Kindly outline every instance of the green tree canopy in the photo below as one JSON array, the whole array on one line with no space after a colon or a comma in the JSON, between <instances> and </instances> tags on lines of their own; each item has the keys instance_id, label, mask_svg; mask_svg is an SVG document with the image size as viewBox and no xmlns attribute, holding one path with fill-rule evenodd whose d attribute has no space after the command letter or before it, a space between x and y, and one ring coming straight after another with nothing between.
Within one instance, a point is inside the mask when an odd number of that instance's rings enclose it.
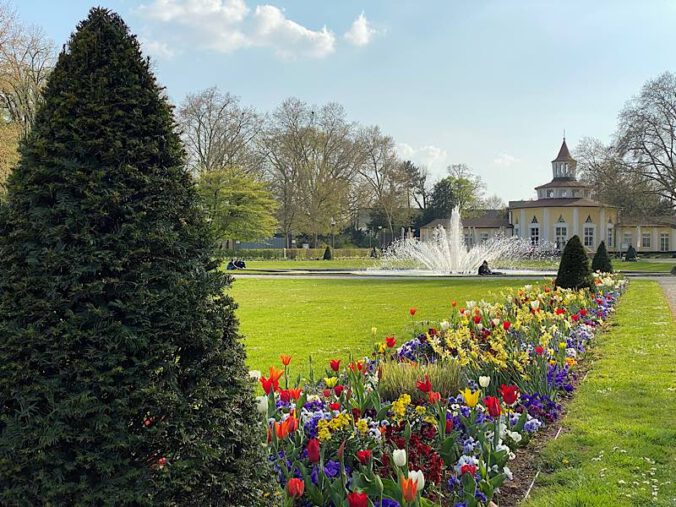
<instances>
[{"instance_id":1,"label":"green tree canopy","mask_svg":"<svg viewBox=\"0 0 676 507\"><path fill-rule=\"evenodd\" d=\"M211 227L216 238L221 240L225 239L247 241L267 238L274 234L278 224L275 215L277 204L268 188L266 183L259 181L252 176L237 168L230 167L221 169L202 172L198 181L198 190L209 217Z\"/></svg>"},{"instance_id":2,"label":"green tree canopy","mask_svg":"<svg viewBox=\"0 0 676 507\"><path fill-rule=\"evenodd\" d=\"M7 203L0 206L0 370L0 505L56 505L186 505L261 505L267 485L265 461L260 443L260 428L233 312L234 303L225 293L228 276L212 269L214 244L191 178L184 168L184 155L170 107L126 25L117 15L97 7L80 25L59 57L17 168L9 178Z\"/></svg>"}]
</instances>

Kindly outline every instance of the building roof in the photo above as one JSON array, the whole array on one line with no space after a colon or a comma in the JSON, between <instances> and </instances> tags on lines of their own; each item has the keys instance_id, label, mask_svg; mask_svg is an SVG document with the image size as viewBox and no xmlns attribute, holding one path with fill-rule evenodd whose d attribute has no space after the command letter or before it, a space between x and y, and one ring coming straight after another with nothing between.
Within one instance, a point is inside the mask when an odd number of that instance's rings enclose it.
<instances>
[{"instance_id":1,"label":"building roof","mask_svg":"<svg viewBox=\"0 0 676 507\"><path fill-rule=\"evenodd\" d=\"M510 209L532 208L545 207L599 207L614 208L616 207L585 198L548 198L535 200L517 201L510 201L508 207Z\"/></svg>"},{"instance_id":2,"label":"building roof","mask_svg":"<svg viewBox=\"0 0 676 507\"><path fill-rule=\"evenodd\" d=\"M471 217L461 218L461 220L463 227L486 228L498 228L502 227L509 228L513 227L509 222L507 213L503 210L481 210L482 214L475 217ZM444 226L448 226L449 218L444 219L436 219L421 228L434 228L439 225Z\"/></svg>"},{"instance_id":3,"label":"building roof","mask_svg":"<svg viewBox=\"0 0 676 507\"><path fill-rule=\"evenodd\" d=\"M564 137L561 147L557 156L552 162L569 161L575 161L571 155L568 148Z\"/></svg>"},{"instance_id":4,"label":"building roof","mask_svg":"<svg viewBox=\"0 0 676 507\"><path fill-rule=\"evenodd\" d=\"M659 226L675 228L676 230L676 216L651 216L653 217L639 218L628 218L620 220L617 225L620 226Z\"/></svg>"},{"instance_id":5,"label":"building roof","mask_svg":"<svg viewBox=\"0 0 676 507\"><path fill-rule=\"evenodd\" d=\"M574 178L570 177L563 178L559 177L554 179L548 183L535 187L536 190L549 188L566 187L575 187L588 188L591 186L583 182L579 181Z\"/></svg>"}]
</instances>

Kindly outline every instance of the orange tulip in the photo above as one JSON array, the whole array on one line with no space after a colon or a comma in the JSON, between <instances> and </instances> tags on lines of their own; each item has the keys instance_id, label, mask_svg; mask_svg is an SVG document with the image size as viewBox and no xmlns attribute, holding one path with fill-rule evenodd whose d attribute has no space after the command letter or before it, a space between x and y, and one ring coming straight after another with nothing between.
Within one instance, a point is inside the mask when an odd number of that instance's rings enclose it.
<instances>
[{"instance_id":1,"label":"orange tulip","mask_svg":"<svg viewBox=\"0 0 676 507\"><path fill-rule=\"evenodd\" d=\"M417 494L417 482L415 479L405 478L401 478L401 486L403 497L406 502L411 502L416 500Z\"/></svg>"},{"instance_id":2,"label":"orange tulip","mask_svg":"<svg viewBox=\"0 0 676 507\"><path fill-rule=\"evenodd\" d=\"M284 366L288 366L290 364L292 357L293 356L283 354L283 355L280 356L281 361Z\"/></svg>"},{"instance_id":3,"label":"orange tulip","mask_svg":"<svg viewBox=\"0 0 676 507\"><path fill-rule=\"evenodd\" d=\"M288 389L290 395L294 400L298 400L300 398L302 391L302 389L300 388L290 388L292 389Z\"/></svg>"},{"instance_id":4,"label":"orange tulip","mask_svg":"<svg viewBox=\"0 0 676 507\"><path fill-rule=\"evenodd\" d=\"M303 496L304 490L304 483L301 479L295 478L291 478L287 484L287 494L292 498L299 498Z\"/></svg>"},{"instance_id":5,"label":"orange tulip","mask_svg":"<svg viewBox=\"0 0 676 507\"><path fill-rule=\"evenodd\" d=\"M275 368L271 366L269 370L269 379L273 382L278 382L281 377L284 373L284 370L278 369Z\"/></svg>"}]
</instances>

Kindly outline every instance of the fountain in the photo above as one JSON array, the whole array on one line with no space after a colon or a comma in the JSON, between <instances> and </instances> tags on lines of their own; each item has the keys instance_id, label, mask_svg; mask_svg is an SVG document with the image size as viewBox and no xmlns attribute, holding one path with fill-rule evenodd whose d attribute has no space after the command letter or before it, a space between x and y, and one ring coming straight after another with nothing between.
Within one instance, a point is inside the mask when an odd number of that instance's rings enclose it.
<instances>
[{"instance_id":1,"label":"fountain","mask_svg":"<svg viewBox=\"0 0 676 507\"><path fill-rule=\"evenodd\" d=\"M481 263L486 260L491 268L508 268L520 260L546 257L552 250L551 245L543 245L535 247L527 240L516 237L496 236L468 248L465 241L459 209L457 207L453 210L447 227L437 226L431 239L423 241L411 237L396 241L388 248L384 256L379 270L373 270L383 274L387 271L401 271L405 269L412 274L476 274ZM519 270L507 269L512 274L541 274L531 270Z\"/></svg>"}]
</instances>

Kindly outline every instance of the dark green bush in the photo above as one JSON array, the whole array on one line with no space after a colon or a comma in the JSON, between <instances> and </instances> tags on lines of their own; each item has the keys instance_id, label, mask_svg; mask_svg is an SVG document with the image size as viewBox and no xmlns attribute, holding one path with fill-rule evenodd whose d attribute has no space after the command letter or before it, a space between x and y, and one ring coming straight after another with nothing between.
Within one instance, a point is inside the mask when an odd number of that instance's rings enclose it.
<instances>
[{"instance_id":1,"label":"dark green bush","mask_svg":"<svg viewBox=\"0 0 676 507\"><path fill-rule=\"evenodd\" d=\"M590 287L592 282L591 270L588 257L580 241L579 237L575 234L567 243L563 251L556 279L556 285L563 288L571 288L576 289Z\"/></svg>"},{"instance_id":2,"label":"dark green bush","mask_svg":"<svg viewBox=\"0 0 676 507\"><path fill-rule=\"evenodd\" d=\"M612 273L613 271L612 265L606 249L604 241L601 241L593 258L591 268L593 272L599 271L606 273Z\"/></svg>"},{"instance_id":3,"label":"dark green bush","mask_svg":"<svg viewBox=\"0 0 676 507\"><path fill-rule=\"evenodd\" d=\"M262 505L269 480L261 442L262 428L256 410L231 300L225 293L229 278L214 268L214 244L199 206L191 177L184 168L184 154L170 106L141 53L138 43L118 16L98 7L78 27L61 55L45 90L45 100L21 153L21 161L8 182L7 202L0 208L0 377L0 505Z\"/></svg>"},{"instance_id":4,"label":"dark green bush","mask_svg":"<svg viewBox=\"0 0 676 507\"><path fill-rule=\"evenodd\" d=\"M637 261L637 253L635 249L632 245L629 245L629 246L625 255L625 260L628 261Z\"/></svg>"},{"instance_id":5,"label":"dark green bush","mask_svg":"<svg viewBox=\"0 0 676 507\"><path fill-rule=\"evenodd\" d=\"M323 260L332 260L333 256L332 254L332 250L330 246L326 246L326 247L323 254Z\"/></svg>"}]
</instances>

